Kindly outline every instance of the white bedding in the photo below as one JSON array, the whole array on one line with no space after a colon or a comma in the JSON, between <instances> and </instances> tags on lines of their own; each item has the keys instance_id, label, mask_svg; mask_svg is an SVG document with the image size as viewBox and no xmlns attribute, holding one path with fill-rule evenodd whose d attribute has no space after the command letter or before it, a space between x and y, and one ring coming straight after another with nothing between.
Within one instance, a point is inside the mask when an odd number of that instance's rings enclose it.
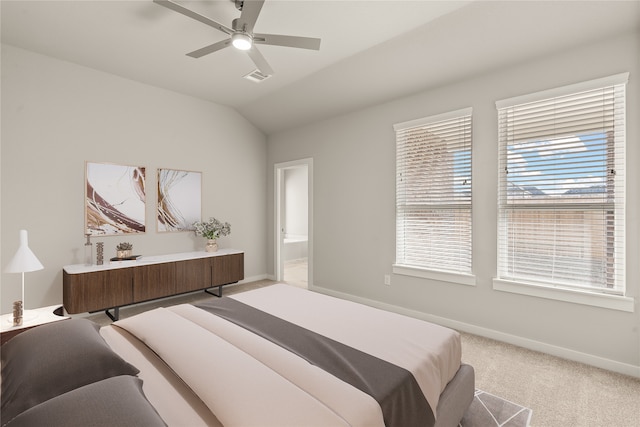
<instances>
[{"instance_id":1,"label":"white bedding","mask_svg":"<svg viewBox=\"0 0 640 427\"><path fill-rule=\"evenodd\" d=\"M209 409L173 371L154 353L145 345L133 336L122 329L111 326L107 326L100 329L101 335L113 350L140 370L139 376L143 381L143 387L144 393L168 426L199 426L224 427Z\"/></svg>"},{"instance_id":2,"label":"white bedding","mask_svg":"<svg viewBox=\"0 0 640 427\"><path fill-rule=\"evenodd\" d=\"M435 410L441 393L460 367L461 359L461 342L459 334L453 330L417 319L282 284L278 284L269 287L235 295L232 298L266 312L404 368L412 372L431 406Z\"/></svg>"},{"instance_id":3,"label":"white bedding","mask_svg":"<svg viewBox=\"0 0 640 427\"><path fill-rule=\"evenodd\" d=\"M383 426L382 411L374 399L280 347L234 324L191 305L180 305L165 309L157 309L115 323L119 328L103 328L103 336L116 351L133 346L135 351L144 352L144 346L127 336L130 332L160 356L185 383L169 384L159 366L148 366L150 373L127 355L122 355L141 369L145 392L168 425L286 426L320 425ZM434 411L441 392L459 369L461 355L460 336L454 331L418 320L285 285L279 284L232 296L236 300L390 362L412 372ZM183 417L186 412L195 412L187 424ZM158 392L157 389L174 388L173 392ZM200 399L189 398L189 388ZM216 416L208 414L202 403Z\"/></svg>"}]
</instances>

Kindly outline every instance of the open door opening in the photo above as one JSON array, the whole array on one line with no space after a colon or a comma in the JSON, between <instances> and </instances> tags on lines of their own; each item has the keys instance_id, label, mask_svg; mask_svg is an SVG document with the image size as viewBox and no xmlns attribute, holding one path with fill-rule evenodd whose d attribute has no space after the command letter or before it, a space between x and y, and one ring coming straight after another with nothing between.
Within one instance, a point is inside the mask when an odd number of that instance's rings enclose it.
<instances>
[{"instance_id":1,"label":"open door opening","mask_svg":"<svg viewBox=\"0 0 640 427\"><path fill-rule=\"evenodd\" d=\"M275 165L276 181L276 279L292 285L306 288L310 285L312 257L312 198L311 189L312 159L305 159Z\"/></svg>"}]
</instances>

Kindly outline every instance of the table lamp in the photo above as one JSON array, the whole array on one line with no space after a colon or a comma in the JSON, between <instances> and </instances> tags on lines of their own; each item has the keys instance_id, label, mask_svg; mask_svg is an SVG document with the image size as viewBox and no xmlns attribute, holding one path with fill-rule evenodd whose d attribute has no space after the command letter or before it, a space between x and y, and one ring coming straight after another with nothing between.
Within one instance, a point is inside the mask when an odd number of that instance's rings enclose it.
<instances>
[{"instance_id":1,"label":"table lamp","mask_svg":"<svg viewBox=\"0 0 640 427\"><path fill-rule=\"evenodd\" d=\"M11 273L21 273L22 277L22 302L25 309L23 316L24 320L31 320L31 318L36 317L34 313L27 312L24 302L24 273L34 271L40 270L44 268L42 264L28 246L28 237L27 230L20 230L20 245L13 258L5 268L4 272Z\"/></svg>"}]
</instances>

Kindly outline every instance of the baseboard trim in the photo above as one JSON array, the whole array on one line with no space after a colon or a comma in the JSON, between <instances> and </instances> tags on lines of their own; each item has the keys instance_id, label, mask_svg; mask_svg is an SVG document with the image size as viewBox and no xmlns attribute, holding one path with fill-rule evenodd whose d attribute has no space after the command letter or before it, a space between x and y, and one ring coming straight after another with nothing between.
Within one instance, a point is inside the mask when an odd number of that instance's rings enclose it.
<instances>
[{"instance_id":1,"label":"baseboard trim","mask_svg":"<svg viewBox=\"0 0 640 427\"><path fill-rule=\"evenodd\" d=\"M640 366L636 366L554 345L526 338L471 324L450 319L421 312L337 291L318 286L310 286L308 289L332 296L356 302L424 320L457 330L492 339L521 347L589 365L630 376L640 378Z\"/></svg>"},{"instance_id":2,"label":"baseboard trim","mask_svg":"<svg viewBox=\"0 0 640 427\"><path fill-rule=\"evenodd\" d=\"M248 283L257 281L266 280L272 280L269 275L265 274L260 274L262 275L259 275L248 277L236 283L241 284Z\"/></svg>"}]
</instances>

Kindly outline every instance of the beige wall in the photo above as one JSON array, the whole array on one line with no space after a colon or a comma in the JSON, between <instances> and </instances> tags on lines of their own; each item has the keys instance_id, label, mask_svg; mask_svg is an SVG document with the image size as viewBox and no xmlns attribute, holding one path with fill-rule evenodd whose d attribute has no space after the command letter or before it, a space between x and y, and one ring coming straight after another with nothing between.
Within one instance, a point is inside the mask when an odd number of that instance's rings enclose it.
<instances>
[{"instance_id":1,"label":"beige wall","mask_svg":"<svg viewBox=\"0 0 640 427\"><path fill-rule=\"evenodd\" d=\"M264 277L266 270L266 196L265 178L266 137L235 110L2 44L1 217L1 267L5 266L17 249L19 229L28 229L30 247L45 266L44 270L26 274L26 309L62 302L62 269L64 265L83 262L83 236L84 161L105 162L143 166L147 167L147 232L143 235L94 238L105 243L105 257L115 256L115 245L121 241L131 241L137 254L152 255L203 249L204 241L190 233L157 233L155 224L156 172L159 167L203 172L202 210L204 219L213 216L232 223L232 235L219 240L220 246L245 250L245 277ZM12 302L20 298L20 275L3 273L1 287L1 313L10 312Z\"/></svg>"},{"instance_id":2,"label":"beige wall","mask_svg":"<svg viewBox=\"0 0 640 427\"><path fill-rule=\"evenodd\" d=\"M462 329L640 376L639 258L640 168L640 125L640 34L632 33L548 57L535 59L508 69L501 69L444 87L437 88L300 128L268 136L268 167L271 171L275 163L310 157L314 160L314 285L334 293L377 302L428 315ZM496 273L496 233L498 161L496 100L502 99L629 71L630 77L628 87L628 144L627 281L628 295L636 298L634 313L520 295L492 290L492 281ZM473 287L392 274L395 252L395 140L393 124L459 109L473 106L473 263L478 285ZM270 172L268 204L269 224L273 223L273 176ZM269 259L273 256L273 231L269 228ZM391 273L391 286L384 286L385 274Z\"/></svg>"}]
</instances>

